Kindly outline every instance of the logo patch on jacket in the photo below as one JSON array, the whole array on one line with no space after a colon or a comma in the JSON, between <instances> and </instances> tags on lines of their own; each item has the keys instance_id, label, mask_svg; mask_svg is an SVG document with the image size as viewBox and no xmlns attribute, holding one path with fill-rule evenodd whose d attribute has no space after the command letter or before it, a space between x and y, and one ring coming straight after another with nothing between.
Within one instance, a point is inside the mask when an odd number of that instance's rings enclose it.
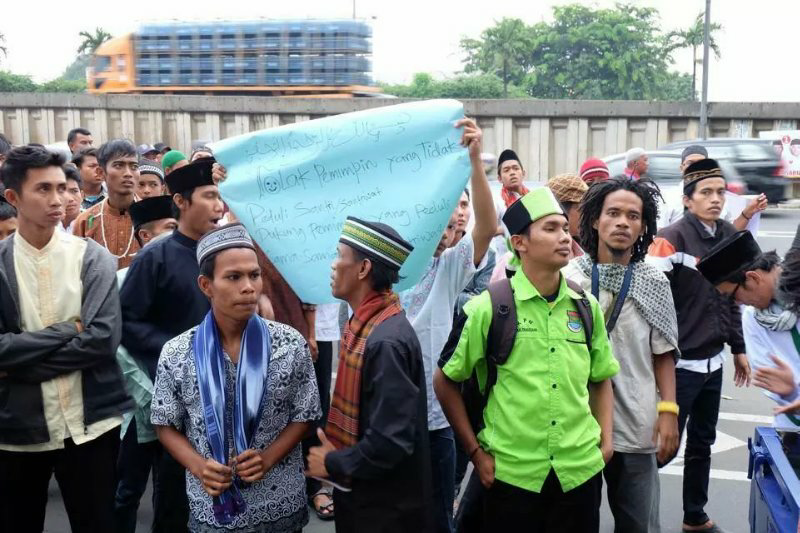
<instances>
[{"instance_id":1,"label":"logo patch on jacket","mask_svg":"<svg viewBox=\"0 0 800 533\"><path fill-rule=\"evenodd\" d=\"M567 326L569 330L576 333L582 331L582 324L579 313L577 311L573 311L567 310Z\"/></svg>"}]
</instances>

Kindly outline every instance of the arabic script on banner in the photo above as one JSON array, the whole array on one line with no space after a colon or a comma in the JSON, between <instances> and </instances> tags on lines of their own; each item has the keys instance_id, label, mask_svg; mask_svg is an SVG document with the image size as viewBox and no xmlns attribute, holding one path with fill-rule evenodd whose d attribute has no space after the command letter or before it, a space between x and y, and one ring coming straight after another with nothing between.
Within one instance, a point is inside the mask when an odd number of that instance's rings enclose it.
<instances>
[{"instance_id":1,"label":"arabic script on banner","mask_svg":"<svg viewBox=\"0 0 800 533\"><path fill-rule=\"evenodd\" d=\"M461 129L453 126L463 115L462 103L452 100L432 100L385 107L323 118L255 132L223 140L212 145L215 156L227 169L227 180L219 186L223 199L303 301L311 303L333 302L330 292L330 269L345 217L350 216L388 224L414 245L414 250L400 272L404 278L395 289L403 290L417 282L431 258L471 171L467 150L460 145Z\"/></svg>"}]
</instances>

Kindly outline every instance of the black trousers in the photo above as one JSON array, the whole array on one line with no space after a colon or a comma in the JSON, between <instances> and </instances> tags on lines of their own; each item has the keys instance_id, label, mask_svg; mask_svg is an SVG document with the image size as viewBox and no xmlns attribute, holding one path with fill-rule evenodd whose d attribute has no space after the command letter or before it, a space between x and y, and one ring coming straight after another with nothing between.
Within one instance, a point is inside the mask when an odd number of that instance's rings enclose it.
<instances>
[{"instance_id":1,"label":"black trousers","mask_svg":"<svg viewBox=\"0 0 800 533\"><path fill-rule=\"evenodd\" d=\"M77 446L71 439L66 439L64 449L41 452L16 452L0 451L0 532L39 533L43 532L48 495L48 486L52 475L56 477L73 533L106 533L114 531L113 507L116 482L115 468L120 443L118 426L89 442Z\"/></svg>"},{"instance_id":2,"label":"black trousers","mask_svg":"<svg viewBox=\"0 0 800 533\"><path fill-rule=\"evenodd\" d=\"M162 447L157 467L157 474L153 488L154 512L152 533L184 533L188 531L189 511L186 490L186 469Z\"/></svg>"},{"instance_id":3,"label":"black trousers","mask_svg":"<svg viewBox=\"0 0 800 533\"><path fill-rule=\"evenodd\" d=\"M132 420L122 441L117 464L118 482L116 490L114 511L116 523L116 533L135 533L137 518L137 513L141 498L146 489L149 476L152 470L154 488L158 486L158 466L163 450L158 440L145 443L138 443L137 439L136 420ZM156 490L153 494L153 506L156 506L155 498Z\"/></svg>"},{"instance_id":4,"label":"black trousers","mask_svg":"<svg viewBox=\"0 0 800 533\"><path fill-rule=\"evenodd\" d=\"M550 470L540 493L525 490L497 480L485 494L484 503L484 532L513 531L523 533L597 533L599 529L599 510L601 502L602 473L597 474L581 485L567 492L563 492L554 470Z\"/></svg>"},{"instance_id":5,"label":"black trousers","mask_svg":"<svg viewBox=\"0 0 800 533\"><path fill-rule=\"evenodd\" d=\"M322 413L322 417L316 427L323 427L325 426L330 405L330 396L332 368L333 341L318 341L318 347L319 351L317 360L314 364L315 375L320 397ZM321 445L315 430L313 434L302 441L301 446L304 459L308 454L310 447ZM307 496L310 498L322 488L322 484L319 480L311 478L306 478L306 486Z\"/></svg>"},{"instance_id":6,"label":"black trousers","mask_svg":"<svg viewBox=\"0 0 800 533\"><path fill-rule=\"evenodd\" d=\"M710 373L700 373L678 368L676 372L676 397L680 412L678 419L679 429L681 436L686 428L687 438L684 459L683 496L684 523L688 525L702 525L710 519L703 509L708 501L708 490L711 460L711 447L715 441L720 402L723 375L722 368Z\"/></svg>"},{"instance_id":7,"label":"black trousers","mask_svg":"<svg viewBox=\"0 0 800 533\"><path fill-rule=\"evenodd\" d=\"M468 455L456 438L455 448L456 452L456 461L454 487L455 485L455 496L457 497L460 493L463 480L470 462Z\"/></svg>"},{"instance_id":8,"label":"black trousers","mask_svg":"<svg viewBox=\"0 0 800 533\"><path fill-rule=\"evenodd\" d=\"M454 531L457 533L481 533L483 530L483 500L486 490L481 483L477 471L473 469L472 473L462 494L454 520Z\"/></svg>"}]
</instances>

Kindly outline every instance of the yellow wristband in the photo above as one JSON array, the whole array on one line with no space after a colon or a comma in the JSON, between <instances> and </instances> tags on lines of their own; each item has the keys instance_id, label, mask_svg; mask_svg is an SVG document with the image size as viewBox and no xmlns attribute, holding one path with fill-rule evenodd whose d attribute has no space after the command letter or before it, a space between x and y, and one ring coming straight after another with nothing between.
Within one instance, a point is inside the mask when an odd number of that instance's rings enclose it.
<instances>
[{"instance_id":1,"label":"yellow wristband","mask_svg":"<svg viewBox=\"0 0 800 533\"><path fill-rule=\"evenodd\" d=\"M677 403L673 402L662 401L657 403L657 409L658 413L667 412L677 415L679 414L679 407Z\"/></svg>"}]
</instances>

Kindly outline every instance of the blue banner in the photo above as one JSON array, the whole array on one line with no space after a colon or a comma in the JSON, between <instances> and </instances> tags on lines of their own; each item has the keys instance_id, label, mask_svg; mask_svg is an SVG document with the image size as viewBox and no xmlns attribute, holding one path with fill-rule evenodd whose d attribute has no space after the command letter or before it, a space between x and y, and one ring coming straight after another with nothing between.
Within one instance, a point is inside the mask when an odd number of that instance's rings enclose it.
<instances>
[{"instance_id":1,"label":"blue banner","mask_svg":"<svg viewBox=\"0 0 800 533\"><path fill-rule=\"evenodd\" d=\"M222 140L211 146L216 158L227 170L227 180L219 186L223 199L303 301L309 303L334 302L330 289L330 265L334 258L343 222L349 215L390 225L414 245L414 250L400 272L404 279L395 288L401 290L412 286L418 281L431 258L470 174L468 150L460 145L462 129L454 126L463 115L463 104L454 100L431 100L384 107L291 124Z\"/></svg>"}]
</instances>

